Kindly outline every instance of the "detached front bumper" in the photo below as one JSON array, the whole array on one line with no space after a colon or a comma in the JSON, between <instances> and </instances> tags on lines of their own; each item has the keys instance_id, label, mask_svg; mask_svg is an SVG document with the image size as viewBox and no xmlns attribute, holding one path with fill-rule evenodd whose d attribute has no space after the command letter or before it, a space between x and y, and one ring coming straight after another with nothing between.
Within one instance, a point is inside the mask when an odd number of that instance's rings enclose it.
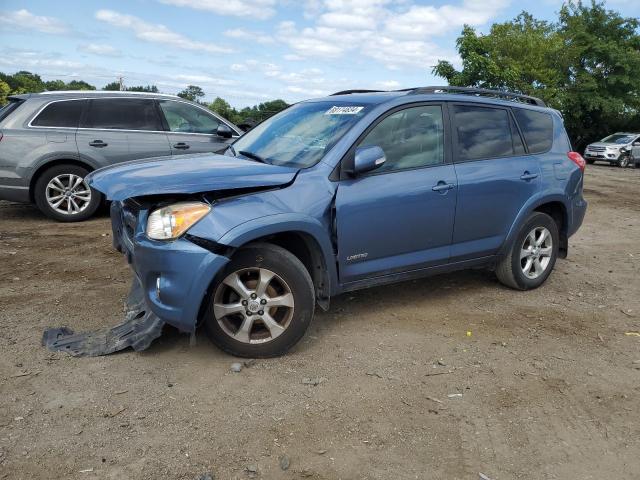
<instances>
[{"instance_id":1,"label":"detached front bumper","mask_svg":"<svg viewBox=\"0 0 640 480\"><path fill-rule=\"evenodd\" d=\"M200 308L211 282L229 260L227 257L212 252L184 238L168 242L149 240L144 233L143 227L146 223L147 211L130 209L128 204L121 202L112 202L111 213L114 247L125 255L141 285L147 305L160 319L182 331L189 332L195 331Z\"/></svg>"}]
</instances>

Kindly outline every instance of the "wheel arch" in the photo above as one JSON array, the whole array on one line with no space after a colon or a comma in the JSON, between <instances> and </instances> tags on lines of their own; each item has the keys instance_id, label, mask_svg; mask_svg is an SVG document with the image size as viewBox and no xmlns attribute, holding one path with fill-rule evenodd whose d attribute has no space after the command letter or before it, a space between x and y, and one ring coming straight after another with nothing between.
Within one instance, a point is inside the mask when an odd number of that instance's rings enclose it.
<instances>
[{"instance_id":1,"label":"wheel arch","mask_svg":"<svg viewBox=\"0 0 640 480\"><path fill-rule=\"evenodd\" d=\"M553 218L558 226L560 241L558 256L561 258L566 258L568 251L568 242L569 210L566 197L560 194L534 198L522 208L512 226L498 254L503 255L508 252L509 246L519 231L521 226L532 212L540 212L545 213Z\"/></svg>"},{"instance_id":2,"label":"wheel arch","mask_svg":"<svg viewBox=\"0 0 640 480\"><path fill-rule=\"evenodd\" d=\"M337 286L337 271L335 261L335 256L329 236L329 230L317 220L309 218L301 219L292 219L289 215L283 214L283 218L277 220L273 218L281 215L268 216L258 220L244 223L226 233L217 243L238 249L253 243L265 242L274 244L286 249L298 258L306 267L313 281L318 305L325 310L329 308L329 299Z\"/></svg>"}]
</instances>

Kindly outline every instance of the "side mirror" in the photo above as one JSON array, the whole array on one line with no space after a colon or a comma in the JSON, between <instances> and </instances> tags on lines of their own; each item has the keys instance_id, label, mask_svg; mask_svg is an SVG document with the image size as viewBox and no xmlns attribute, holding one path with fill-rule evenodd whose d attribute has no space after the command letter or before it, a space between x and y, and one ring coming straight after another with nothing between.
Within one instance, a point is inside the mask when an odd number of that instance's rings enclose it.
<instances>
[{"instance_id":1,"label":"side mirror","mask_svg":"<svg viewBox=\"0 0 640 480\"><path fill-rule=\"evenodd\" d=\"M233 134L233 132L231 128L227 125L223 123L220 123L216 130L216 134L221 137L226 138L231 138Z\"/></svg>"},{"instance_id":2,"label":"side mirror","mask_svg":"<svg viewBox=\"0 0 640 480\"><path fill-rule=\"evenodd\" d=\"M355 152L353 173L356 175L371 171L381 166L386 160L385 154L381 147L374 145L369 146L358 147Z\"/></svg>"}]
</instances>

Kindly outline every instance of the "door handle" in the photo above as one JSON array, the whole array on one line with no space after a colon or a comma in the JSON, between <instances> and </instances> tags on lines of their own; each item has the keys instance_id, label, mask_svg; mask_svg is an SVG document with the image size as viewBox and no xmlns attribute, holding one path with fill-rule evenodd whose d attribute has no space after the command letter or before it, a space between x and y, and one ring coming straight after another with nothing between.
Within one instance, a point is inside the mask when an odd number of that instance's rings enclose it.
<instances>
[{"instance_id":1,"label":"door handle","mask_svg":"<svg viewBox=\"0 0 640 480\"><path fill-rule=\"evenodd\" d=\"M89 143L89 145L93 147L100 148L108 146L109 145L101 140L95 140Z\"/></svg>"},{"instance_id":2,"label":"door handle","mask_svg":"<svg viewBox=\"0 0 640 480\"><path fill-rule=\"evenodd\" d=\"M189 149L190 147L189 145L183 142L179 142L175 144L174 143L173 148L183 150Z\"/></svg>"},{"instance_id":3,"label":"door handle","mask_svg":"<svg viewBox=\"0 0 640 480\"><path fill-rule=\"evenodd\" d=\"M449 184L443 181L439 181L436 185L432 187L432 190L438 192L445 193L454 188L456 186L453 184Z\"/></svg>"},{"instance_id":4,"label":"door handle","mask_svg":"<svg viewBox=\"0 0 640 480\"><path fill-rule=\"evenodd\" d=\"M529 181L534 179L538 177L538 174L534 173L533 174L528 172L529 171L525 171L523 175L520 176L520 179L525 181Z\"/></svg>"}]
</instances>

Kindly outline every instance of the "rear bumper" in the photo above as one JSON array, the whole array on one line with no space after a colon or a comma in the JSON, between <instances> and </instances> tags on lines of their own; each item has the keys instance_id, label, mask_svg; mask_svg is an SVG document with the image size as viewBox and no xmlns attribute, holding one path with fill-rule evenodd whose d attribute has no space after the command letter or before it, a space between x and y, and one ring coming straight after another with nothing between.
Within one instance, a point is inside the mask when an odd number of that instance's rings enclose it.
<instances>
[{"instance_id":1,"label":"rear bumper","mask_svg":"<svg viewBox=\"0 0 640 480\"><path fill-rule=\"evenodd\" d=\"M147 302L151 309L160 319L182 331L193 332L196 327L199 311L211 282L229 260L227 257L215 254L183 238L168 242L150 241L139 228L131 237L123 225L121 203L113 201L111 211L114 247L124 254L141 284Z\"/></svg>"},{"instance_id":2,"label":"rear bumper","mask_svg":"<svg viewBox=\"0 0 640 480\"><path fill-rule=\"evenodd\" d=\"M29 187L8 185L0 185L0 200L4 200L16 202L26 203L30 203Z\"/></svg>"}]
</instances>

